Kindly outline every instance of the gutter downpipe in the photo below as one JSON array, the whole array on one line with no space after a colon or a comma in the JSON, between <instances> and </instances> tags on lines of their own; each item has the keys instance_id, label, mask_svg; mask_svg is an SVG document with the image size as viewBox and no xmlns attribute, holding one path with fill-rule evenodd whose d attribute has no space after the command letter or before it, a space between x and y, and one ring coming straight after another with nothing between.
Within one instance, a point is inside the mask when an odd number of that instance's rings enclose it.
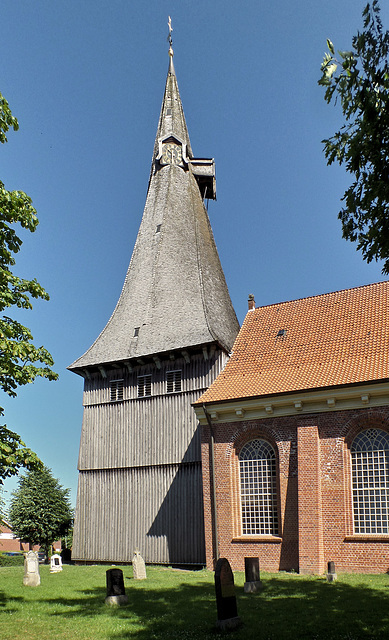
<instances>
[{"instance_id":1,"label":"gutter downpipe","mask_svg":"<svg viewBox=\"0 0 389 640\"><path fill-rule=\"evenodd\" d=\"M216 500L215 466L214 455L214 433L211 418L204 403L203 403L202 407L210 430L210 447L211 469L211 487L213 502L212 516L213 524L213 540L215 557L214 560L214 566L219 558L218 535L217 507Z\"/></svg>"}]
</instances>

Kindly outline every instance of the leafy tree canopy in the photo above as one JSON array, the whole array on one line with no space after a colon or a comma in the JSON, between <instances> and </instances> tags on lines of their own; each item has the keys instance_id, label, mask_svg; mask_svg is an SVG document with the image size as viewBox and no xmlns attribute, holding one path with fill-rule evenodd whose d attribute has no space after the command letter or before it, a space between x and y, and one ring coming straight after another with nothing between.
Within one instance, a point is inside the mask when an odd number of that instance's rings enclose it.
<instances>
[{"instance_id":1,"label":"leafy tree canopy","mask_svg":"<svg viewBox=\"0 0 389 640\"><path fill-rule=\"evenodd\" d=\"M14 307L21 309L32 309L32 298L50 299L48 294L36 279L29 280L18 277L12 271L15 261L15 256L20 250L22 242L15 229L17 225L32 232L36 229L38 222L36 211L32 204L31 198L21 191L8 191L0 179L0 388L10 396L14 398L18 386L32 382L39 376L53 380L59 377L52 370L53 360L49 352L42 346L37 347L32 343L33 337L29 329L7 315L7 309ZM0 485L6 477L16 474L21 466L29 469L40 468L42 464L36 455L28 449L17 434L11 431L5 425L0 427ZM0 143L7 142L7 133L10 128L18 130L18 121L12 114L7 101L0 93ZM0 416L4 411L0 406Z\"/></svg>"},{"instance_id":2,"label":"leafy tree canopy","mask_svg":"<svg viewBox=\"0 0 389 640\"><path fill-rule=\"evenodd\" d=\"M69 489L64 489L52 475L50 468L45 467L41 469L28 472L18 480L18 489L13 492L9 512L9 520L14 533L22 540L33 545L37 544L43 547L48 555L53 542L66 534L72 526L73 516L69 498Z\"/></svg>"},{"instance_id":3,"label":"leafy tree canopy","mask_svg":"<svg viewBox=\"0 0 389 640\"><path fill-rule=\"evenodd\" d=\"M345 123L332 137L323 140L325 156L329 165L335 162L345 165L347 172L353 175L354 180L343 196L344 206L339 213L344 238L357 243L357 248L368 262L375 260L384 260L382 272L389 275L389 66L389 32L382 29L378 0L367 4L363 12L363 30L352 37L352 50L338 52L337 56L332 41L327 40L328 51L321 66L322 75L318 83L325 87L325 99L328 103L340 101Z\"/></svg>"}]
</instances>

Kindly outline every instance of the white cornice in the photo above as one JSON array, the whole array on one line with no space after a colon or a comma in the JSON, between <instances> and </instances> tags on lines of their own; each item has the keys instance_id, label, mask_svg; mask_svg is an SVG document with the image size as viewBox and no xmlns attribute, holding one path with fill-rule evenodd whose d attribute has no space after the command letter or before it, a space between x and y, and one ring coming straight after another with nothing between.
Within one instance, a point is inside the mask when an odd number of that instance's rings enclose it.
<instances>
[{"instance_id":1,"label":"white cornice","mask_svg":"<svg viewBox=\"0 0 389 640\"><path fill-rule=\"evenodd\" d=\"M235 400L223 403L206 403L207 410L211 417L212 421L216 423L233 422L267 418L268 417L288 416L315 413L328 413L328 412L389 405L389 382L344 387L335 389L313 390L290 394L261 397ZM194 408L200 424L208 424L202 406L196 404Z\"/></svg>"}]
</instances>

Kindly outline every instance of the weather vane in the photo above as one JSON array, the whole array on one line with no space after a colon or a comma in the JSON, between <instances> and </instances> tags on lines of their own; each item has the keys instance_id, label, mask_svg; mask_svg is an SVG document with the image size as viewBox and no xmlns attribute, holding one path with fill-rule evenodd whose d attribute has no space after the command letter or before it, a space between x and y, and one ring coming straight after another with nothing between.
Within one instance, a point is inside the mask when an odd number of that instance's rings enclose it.
<instances>
[{"instance_id":1,"label":"weather vane","mask_svg":"<svg viewBox=\"0 0 389 640\"><path fill-rule=\"evenodd\" d=\"M173 30L171 22L171 18L172 17L168 16L168 24L169 32L167 40L168 40L171 49L172 45L172 35L171 35Z\"/></svg>"}]
</instances>

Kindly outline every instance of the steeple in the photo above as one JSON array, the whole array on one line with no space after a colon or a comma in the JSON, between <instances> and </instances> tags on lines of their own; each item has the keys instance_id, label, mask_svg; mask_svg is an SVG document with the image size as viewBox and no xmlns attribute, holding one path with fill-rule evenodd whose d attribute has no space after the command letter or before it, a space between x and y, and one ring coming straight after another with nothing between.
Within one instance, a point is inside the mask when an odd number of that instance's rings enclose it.
<instances>
[{"instance_id":1,"label":"steeple","mask_svg":"<svg viewBox=\"0 0 389 640\"><path fill-rule=\"evenodd\" d=\"M160 153L160 145L162 140L169 136L174 136L184 144L186 154L189 158L193 158L188 131L178 88L178 85L173 62L174 53L171 45L169 51L169 67L162 104L155 143L153 157L153 163Z\"/></svg>"},{"instance_id":2,"label":"steeple","mask_svg":"<svg viewBox=\"0 0 389 640\"><path fill-rule=\"evenodd\" d=\"M214 160L193 156L175 74L169 19L169 68L155 142L145 208L121 295L109 321L92 346L68 368L84 377L84 412L79 455L79 475L73 549L73 558L89 561L129 562L132 549L141 546L147 563L203 564L205 560L205 551L200 432L192 404L212 383L225 364L238 331L238 324L230 299L203 198L215 198ZM108 531L106 522L113 523Z\"/></svg>"},{"instance_id":3,"label":"steeple","mask_svg":"<svg viewBox=\"0 0 389 640\"><path fill-rule=\"evenodd\" d=\"M68 368L82 374L82 369L110 363L127 362L144 357L207 345L213 342L227 351L231 349L239 327L229 295L203 199L216 197L213 159L194 158L191 146L173 63L173 52L170 38L169 67L154 148L148 192L142 220L120 298L112 315L106 326L87 352Z\"/></svg>"}]
</instances>

